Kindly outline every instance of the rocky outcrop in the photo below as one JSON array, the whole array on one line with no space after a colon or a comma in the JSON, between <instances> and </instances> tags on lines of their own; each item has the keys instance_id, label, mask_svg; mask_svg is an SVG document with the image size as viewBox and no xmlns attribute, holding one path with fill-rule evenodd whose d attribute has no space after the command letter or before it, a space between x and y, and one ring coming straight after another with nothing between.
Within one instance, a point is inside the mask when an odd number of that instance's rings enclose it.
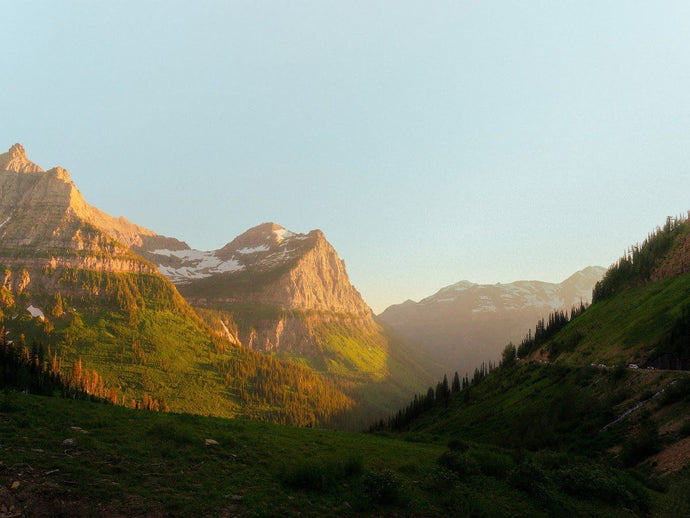
<instances>
[{"instance_id":1,"label":"rocky outcrop","mask_svg":"<svg viewBox=\"0 0 690 518\"><path fill-rule=\"evenodd\" d=\"M5 288L17 295L35 286L43 290L52 289L59 276L44 274L69 269L158 275L157 268L131 251L128 247L144 243L144 239L151 238L157 235L124 219L111 217L87 203L64 168L56 167L45 171L27 159L24 148L16 143L8 152L0 155L0 265L6 269ZM18 272L25 272L20 278Z\"/></svg>"},{"instance_id":2,"label":"rocky outcrop","mask_svg":"<svg viewBox=\"0 0 690 518\"><path fill-rule=\"evenodd\" d=\"M27 159L26 153L24 147L20 144L16 142L6 153L0 154L0 171L12 171L20 173L26 173L43 172L43 170L37 165Z\"/></svg>"}]
</instances>

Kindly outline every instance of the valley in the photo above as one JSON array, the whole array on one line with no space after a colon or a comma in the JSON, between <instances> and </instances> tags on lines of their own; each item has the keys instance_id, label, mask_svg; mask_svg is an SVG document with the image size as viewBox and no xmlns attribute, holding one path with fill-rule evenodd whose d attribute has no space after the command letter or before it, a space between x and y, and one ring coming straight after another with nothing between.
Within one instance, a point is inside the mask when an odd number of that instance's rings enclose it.
<instances>
[{"instance_id":1,"label":"valley","mask_svg":"<svg viewBox=\"0 0 690 518\"><path fill-rule=\"evenodd\" d=\"M504 285L481 285L462 280L420 301L391 306L377 318L351 283L343 261L320 229L300 235L272 222L254 226L218 250L203 251L88 206L64 168L44 170L30 161L19 143L0 157L0 262L4 276L0 292L0 357L2 361L0 499L6 516L190 516L327 516L683 516L687 509L690 378L687 374L690 276L686 267L690 224L685 217L672 218L608 269L587 266L558 285L526 280Z\"/></svg>"}]
</instances>

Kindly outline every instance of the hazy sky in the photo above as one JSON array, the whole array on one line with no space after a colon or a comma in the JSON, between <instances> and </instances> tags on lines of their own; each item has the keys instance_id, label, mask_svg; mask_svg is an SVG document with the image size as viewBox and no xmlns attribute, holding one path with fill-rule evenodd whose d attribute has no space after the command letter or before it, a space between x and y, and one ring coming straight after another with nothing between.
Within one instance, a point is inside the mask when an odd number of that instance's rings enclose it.
<instances>
[{"instance_id":1,"label":"hazy sky","mask_svg":"<svg viewBox=\"0 0 690 518\"><path fill-rule=\"evenodd\" d=\"M300 233L321 227L346 262L351 279L377 313L390 304L423 297L462 279L488 283L528 279L559 281L588 264L610 265L628 245L640 240L667 216L690 210L690 2L608 1L405 2L247 1L189 2L3 1L0 62L0 148L23 142L31 159L43 167L66 167L90 204L203 249L217 249L251 226L272 220Z\"/></svg>"}]
</instances>

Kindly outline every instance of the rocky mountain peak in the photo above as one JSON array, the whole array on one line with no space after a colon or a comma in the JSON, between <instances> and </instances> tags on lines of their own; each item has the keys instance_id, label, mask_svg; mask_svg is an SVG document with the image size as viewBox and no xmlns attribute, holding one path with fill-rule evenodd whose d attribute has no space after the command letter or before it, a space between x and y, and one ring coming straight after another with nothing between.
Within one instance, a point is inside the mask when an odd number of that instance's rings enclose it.
<instances>
[{"instance_id":1,"label":"rocky mountain peak","mask_svg":"<svg viewBox=\"0 0 690 518\"><path fill-rule=\"evenodd\" d=\"M19 157L26 158L26 153L24 148L20 143L16 143L9 149L8 153L12 156L15 157Z\"/></svg>"},{"instance_id":2,"label":"rocky mountain peak","mask_svg":"<svg viewBox=\"0 0 690 518\"><path fill-rule=\"evenodd\" d=\"M71 178L68 171L63 168L58 166L47 171L47 174L53 175L57 178L67 183L71 183Z\"/></svg>"},{"instance_id":3,"label":"rocky mountain peak","mask_svg":"<svg viewBox=\"0 0 690 518\"><path fill-rule=\"evenodd\" d=\"M43 172L42 168L27 159L26 152L23 146L16 142L6 153L0 154L0 171L11 171L21 173L30 173Z\"/></svg>"},{"instance_id":4,"label":"rocky mountain peak","mask_svg":"<svg viewBox=\"0 0 690 518\"><path fill-rule=\"evenodd\" d=\"M269 248L280 243L287 239L298 235L277 224L272 222L267 222L253 227L243 233L222 248L220 252L232 250L245 249Z\"/></svg>"},{"instance_id":5,"label":"rocky mountain peak","mask_svg":"<svg viewBox=\"0 0 690 518\"><path fill-rule=\"evenodd\" d=\"M0 170L5 172L0 176L0 216L4 222L0 238L5 246L38 246L56 248L71 248L85 245L82 238L74 234L81 223L87 223L96 227L112 238L127 246L142 246L144 237L157 236L154 232L134 224L123 218L113 218L87 203L71 179L67 170L61 167L54 167L46 172L26 158L26 152L22 144L15 144L5 153L0 155Z\"/></svg>"}]
</instances>

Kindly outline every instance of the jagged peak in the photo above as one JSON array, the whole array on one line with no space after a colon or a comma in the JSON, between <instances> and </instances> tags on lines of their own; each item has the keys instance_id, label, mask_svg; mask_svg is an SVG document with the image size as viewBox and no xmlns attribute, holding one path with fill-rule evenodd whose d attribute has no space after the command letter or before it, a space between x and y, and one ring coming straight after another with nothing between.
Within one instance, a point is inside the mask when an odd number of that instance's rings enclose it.
<instances>
[{"instance_id":1,"label":"jagged peak","mask_svg":"<svg viewBox=\"0 0 690 518\"><path fill-rule=\"evenodd\" d=\"M8 153L12 156L15 157L21 157L26 158L26 154L25 149L20 143L16 143L9 149Z\"/></svg>"},{"instance_id":2,"label":"jagged peak","mask_svg":"<svg viewBox=\"0 0 690 518\"><path fill-rule=\"evenodd\" d=\"M58 178L66 182L66 183L70 183L71 182L71 178L68 171L67 170L63 168L58 166L51 169L46 172L48 174L52 174L56 176Z\"/></svg>"},{"instance_id":3,"label":"jagged peak","mask_svg":"<svg viewBox=\"0 0 690 518\"><path fill-rule=\"evenodd\" d=\"M28 173L43 172L42 168L27 159L25 148L19 143L15 143L6 153L0 154L0 170L21 173Z\"/></svg>"}]
</instances>

